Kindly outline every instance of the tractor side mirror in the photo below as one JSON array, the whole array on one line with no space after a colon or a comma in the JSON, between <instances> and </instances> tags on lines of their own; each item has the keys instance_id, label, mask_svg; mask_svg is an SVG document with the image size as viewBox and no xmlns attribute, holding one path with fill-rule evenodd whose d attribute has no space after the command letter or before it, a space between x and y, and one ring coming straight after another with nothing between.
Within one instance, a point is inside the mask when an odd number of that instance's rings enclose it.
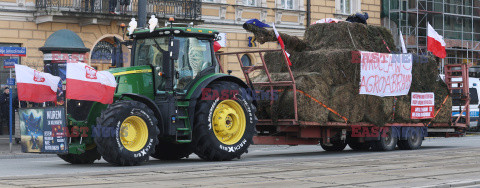
<instances>
[{"instance_id":1,"label":"tractor side mirror","mask_svg":"<svg viewBox=\"0 0 480 188\"><path fill-rule=\"evenodd\" d=\"M180 43L179 39L172 39L170 42L170 44L168 48L169 54L170 54L170 58L174 60L178 60L179 56Z\"/></svg>"}]
</instances>

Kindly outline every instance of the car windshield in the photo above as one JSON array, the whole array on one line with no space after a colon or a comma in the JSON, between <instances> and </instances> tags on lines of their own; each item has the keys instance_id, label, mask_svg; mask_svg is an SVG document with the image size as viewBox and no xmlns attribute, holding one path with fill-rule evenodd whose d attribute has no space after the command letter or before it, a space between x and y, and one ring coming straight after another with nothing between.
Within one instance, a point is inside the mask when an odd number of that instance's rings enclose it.
<instances>
[{"instance_id":1,"label":"car windshield","mask_svg":"<svg viewBox=\"0 0 480 188\"><path fill-rule=\"evenodd\" d=\"M200 39L193 37L174 37L180 41L180 45L179 58L174 63L177 76L174 81L175 89L181 90L203 70L211 66L212 66L212 54L210 41L206 39ZM152 65L160 68L160 72L163 64L163 56L168 50L168 43L169 39L168 36L154 38L138 39L136 42L134 64L138 66L141 65Z\"/></svg>"}]
</instances>

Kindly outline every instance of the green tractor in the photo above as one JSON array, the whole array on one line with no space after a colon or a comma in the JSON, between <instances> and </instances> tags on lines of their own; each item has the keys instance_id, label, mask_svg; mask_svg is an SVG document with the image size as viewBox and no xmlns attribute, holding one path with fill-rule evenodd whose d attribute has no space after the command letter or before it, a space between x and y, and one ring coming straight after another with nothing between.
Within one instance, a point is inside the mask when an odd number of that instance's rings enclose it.
<instances>
[{"instance_id":1,"label":"green tractor","mask_svg":"<svg viewBox=\"0 0 480 188\"><path fill-rule=\"evenodd\" d=\"M151 32L146 29L138 29L129 36L133 43L131 51L131 65L127 67L109 69L118 83L114 97L114 103L109 105L88 101L69 100L67 104L67 124L70 129L88 127L88 137L71 137L68 154L58 156L71 164L88 164L103 157L107 162L118 165L137 165L148 161L150 156L161 160L174 160L186 157L193 153L205 160L222 161L237 158L246 153L254 134L257 121L255 114L256 110L254 98L250 95L248 86L239 78L219 72L219 63L214 55L213 44L219 34L216 30L174 26L171 22L170 27L158 28Z\"/></svg>"}]
</instances>

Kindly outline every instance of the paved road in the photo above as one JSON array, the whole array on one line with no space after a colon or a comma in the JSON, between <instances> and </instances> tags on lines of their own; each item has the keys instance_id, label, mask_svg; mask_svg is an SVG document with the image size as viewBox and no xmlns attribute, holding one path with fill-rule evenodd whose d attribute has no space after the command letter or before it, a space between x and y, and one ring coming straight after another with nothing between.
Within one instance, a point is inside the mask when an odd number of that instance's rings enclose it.
<instances>
[{"instance_id":1,"label":"paved road","mask_svg":"<svg viewBox=\"0 0 480 188\"><path fill-rule=\"evenodd\" d=\"M99 161L92 165L70 165L55 157L14 159L0 159L0 187L63 187L67 186L112 187L130 187L134 186L151 187L196 187L200 186L217 187L327 187L335 186L350 187L400 187L423 186L449 186L453 185L480 186L480 136L470 136L462 138L433 138L425 140L423 149L412 151L375 152L357 152L348 149L344 152L336 153L325 152L318 146L252 146L249 153L240 160L224 162L206 162L193 155L188 159L177 161L166 161L152 160L147 165L131 167L122 167L112 166L104 161Z\"/></svg>"}]
</instances>

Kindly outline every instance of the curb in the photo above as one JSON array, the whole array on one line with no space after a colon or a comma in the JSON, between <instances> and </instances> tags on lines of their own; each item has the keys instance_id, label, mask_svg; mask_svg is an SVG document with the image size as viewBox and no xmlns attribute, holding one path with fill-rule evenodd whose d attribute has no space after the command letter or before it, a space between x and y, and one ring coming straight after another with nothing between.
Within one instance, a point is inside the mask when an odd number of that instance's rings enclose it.
<instances>
[{"instance_id":1,"label":"curb","mask_svg":"<svg viewBox=\"0 0 480 188\"><path fill-rule=\"evenodd\" d=\"M25 154L13 153L11 154L0 154L0 159L16 159L33 158L45 158L56 157L56 154Z\"/></svg>"}]
</instances>

